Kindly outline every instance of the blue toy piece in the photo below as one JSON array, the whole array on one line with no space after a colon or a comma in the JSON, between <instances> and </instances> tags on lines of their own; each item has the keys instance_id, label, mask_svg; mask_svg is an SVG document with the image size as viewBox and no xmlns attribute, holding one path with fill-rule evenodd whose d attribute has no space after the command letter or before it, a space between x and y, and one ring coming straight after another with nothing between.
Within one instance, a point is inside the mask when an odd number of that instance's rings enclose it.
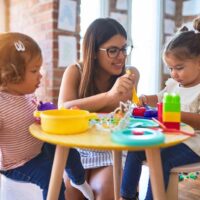
<instances>
[{"instance_id":1,"label":"blue toy piece","mask_svg":"<svg viewBox=\"0 0 200 200\"><path fill-rule=\"evenodd\" d=\"M126 129L113 131L111 137L113 142L115 142L119 144L131 146L153 146L158 145L164 142L165 138L164 134L159 131L154 130L145 128L136 128L132 129ZM133 133L135 132L136 134ZM142 134L137 134L140 133Z\"/></svg>"},{"instance_id":2,"label":"blue toy piece","mask_svg":"<svg viewBox=\"0 0 200 200\"><path fill-rule=\"evenodd\" d=\"M130 118L130 120L127 128L134 128L138 127L145 128L149 128L158 127L159 125L155 122L153 120L145 119L134 118Z\"/></svg>"}]
</instances>

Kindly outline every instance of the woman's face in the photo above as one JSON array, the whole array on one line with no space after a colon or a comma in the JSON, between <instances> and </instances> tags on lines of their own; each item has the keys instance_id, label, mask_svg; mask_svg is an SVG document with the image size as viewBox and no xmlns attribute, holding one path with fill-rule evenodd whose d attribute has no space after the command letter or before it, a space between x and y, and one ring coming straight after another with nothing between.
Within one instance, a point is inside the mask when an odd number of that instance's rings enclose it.
<instances>
[{"instance_id":1,"label":"woman's face","mask_svg":"<svg viewBox=\"0 0 200 200\"><path fill-rule=\"evenodd\" d=\"M104 43L99 47L99 51L97 53L96 58L98 62L99 66L99 71L104 71L104 73L106 73L110 75L120 75L125 65L126 58L127 56L123 54L123 51L124 49L127 45L127 40L122 35L118 34L117 34ZM120 49L119 54L117 54L118 49Z\"/></svg>"},{"instance_id":2,"label":"woman's face","mask_svg":"<svg viewBox=\"0 0 200 200\"><path fill-rule=\"evenodd\" d=\"M196 85L200 83L200 58L189 59L185 59L181 60L176 58L173 54L168 54L164 56L164 60L168 68L169 68L171 77L183 86L186 87L191 87Z\"/></svg>"}]
</instances>

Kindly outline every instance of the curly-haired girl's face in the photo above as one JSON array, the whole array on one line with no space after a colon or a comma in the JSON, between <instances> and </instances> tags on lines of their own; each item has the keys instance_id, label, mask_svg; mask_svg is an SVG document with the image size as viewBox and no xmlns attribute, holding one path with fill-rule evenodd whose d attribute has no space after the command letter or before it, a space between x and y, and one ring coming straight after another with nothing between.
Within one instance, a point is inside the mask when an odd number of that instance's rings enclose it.
<instances>
[{"instance_id":1,"label":"curly-haired girl's face","mask_svg":"<svg viewBox=\"0 0 200 200\"><path fill-rule=\"evenodd\" d=\"M40 72L41 64L42 64L42 60L40 56L36 56L38 57L33 58L26 67L24 78L21 82L17 83L8 83L5 90L12 94L17 95L21 95L30 94L34 92L39 86L42 76Z\"/></svg>"},{"instance_id":2,"label":"curly-haired girl's face","mask_svg":"<svg viewBox=\"0 0 200 200\"><path fill-rule=\"evenodd\" d=\"M180 83L180 85L181 85L185 87L191 87L196 85L200 83L200 58L186 59L181 59L183 60L177 59L173 54L169 54L164 56L164 60L167 66L170 71L170 74L173 79Z\"/></svg>"}]
</instances>

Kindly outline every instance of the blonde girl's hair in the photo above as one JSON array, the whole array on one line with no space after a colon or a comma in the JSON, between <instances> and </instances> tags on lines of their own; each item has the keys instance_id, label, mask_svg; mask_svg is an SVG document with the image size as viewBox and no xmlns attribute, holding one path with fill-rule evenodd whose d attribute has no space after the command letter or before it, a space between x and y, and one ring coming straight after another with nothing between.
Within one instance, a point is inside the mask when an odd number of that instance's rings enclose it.
<instances>
[{"instance_id":1,"label":"blonde girl's hair","mask_svg":"<svg viewBox=\"0 0 200 200\"><path fill-rule=\"evenodd\" d=\"M18 83L22 81L23 81L25 74L26 67L32 59L38 56L42 59L41 50L39 46L35 41L35 40L28 36L24 34L15 32L11 32L7 33L0 33L0 88L6 87L7 83Z\"/></svg>"},{"instance_id":2,"label":"blonde girl's hair","mask_svg":"<svg viewBox=\"0 0 200 200\"><path fill-rule=\"evenodd\" d=\"M82 98L90 96L99 93L99 92L95 84L96 68L97 70L98 64L98 60L96 59L96 55L99 50L99 47L104 43L114 36L118 34L122 35L126 40L127 38L127 34L124 28L120 23L115 20L111 18L99 18L97 19L91 23L87 30L83 39L83 49L82 47L83 55L83 61L81 62L82 68L82 72L80 85L79 90L79 98ZM110 86L111 88L118 76L113 76L113 78L111 81Z\"/></svg>"},{"instance_id":3,"label":"blonde girl's hair","mask_svg":"<svg viewBox=\"0 0 200 200\"><path fill-rule=\"evenodd\" d=\"M200 17L198 17L193 20L193 26L194 30L190 30L185 26L182 27L177 33L169 42L165 47L163 52L163 56L170 54L172 54L177 58L182 60L183 59L191 59L200 56Z\"/></svg>"}]
</instances>

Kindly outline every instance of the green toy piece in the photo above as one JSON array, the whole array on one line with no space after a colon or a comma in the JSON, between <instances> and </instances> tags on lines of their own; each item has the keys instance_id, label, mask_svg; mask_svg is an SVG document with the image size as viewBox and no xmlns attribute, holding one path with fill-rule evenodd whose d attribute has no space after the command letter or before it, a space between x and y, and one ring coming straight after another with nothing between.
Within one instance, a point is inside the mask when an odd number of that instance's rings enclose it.
<instances>
[{"instance_id":1,"label":"green toy piece","mask_svg":"<svg viewBox=\"0 0 200 200\"><path fill-rule=\"evenodd\" d=\"M180 173L179 176L179 182L184 181L182 180L189 179L196 180L198 178L199 172L192 172L188 173Z\"/></svg>"},{"instance_id":2,"label":"green toy piece","mask_svg":"<svg viewBox=\"0 0 200 200\"><path fill-rule=\"evenodd\" d=\"M166 112L180 112L180 96L178 94L174 93L166 93L164 94L163 103L163 111Z\"/></svg>"}]
</instances>

